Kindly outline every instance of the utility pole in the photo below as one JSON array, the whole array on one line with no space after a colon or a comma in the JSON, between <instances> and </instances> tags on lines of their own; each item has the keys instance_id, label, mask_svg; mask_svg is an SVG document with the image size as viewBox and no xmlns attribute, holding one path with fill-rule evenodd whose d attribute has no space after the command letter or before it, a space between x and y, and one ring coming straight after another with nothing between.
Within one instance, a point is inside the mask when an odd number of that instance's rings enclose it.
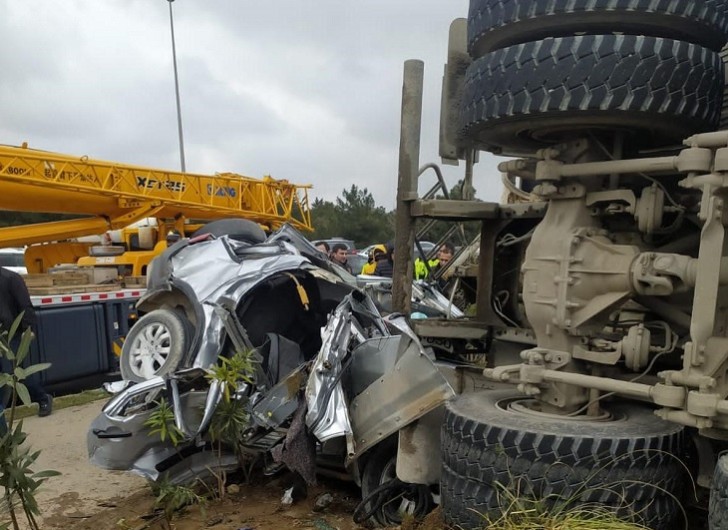
<instances>
[{"instance_id":1,"label":"utility pole","mask_svg":"<svg viewBox=\"0 0 728 530\"><path fill-rule=\"evenodd\" d=\"M182 121L180 99L178 76L176 56L176 51L172 6L173 0L167 0L169 5L169 11L171 35L175 88L178 128L181 171L186 172Z\"/></svg>"}]
</instances>

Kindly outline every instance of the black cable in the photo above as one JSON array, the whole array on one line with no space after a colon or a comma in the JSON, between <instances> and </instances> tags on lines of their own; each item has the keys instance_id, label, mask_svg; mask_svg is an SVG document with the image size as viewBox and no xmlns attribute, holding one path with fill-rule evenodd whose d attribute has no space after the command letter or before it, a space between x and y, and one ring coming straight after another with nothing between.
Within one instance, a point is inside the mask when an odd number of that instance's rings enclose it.
<instances>
[{"instance_id":1,"label":"black cable","mask_svg":"<svg viewBox=\"0 0 728 530\"><path fill-rule=\"evenodd\" d=\"M382 493L403 487L404 483L396 478L382 484L376 488L360 502L354 511L352 517L355 523L360 524L369 519L384 505L386 498ZM370 502L373 504L372 508L362 514L362 511L365 510Z\"/></svg>"},{"instance_id":2,"label":"black cable","mask_svg":"<svg viewBox=\"0 0 728 530\"><path fill-rule=\"evenodd\" d=\"M385 494L391 490L403 489L403 494L416 501L413 515L416 519L426 516L429 510L429 504L427 498L431 494L428 486L417 484L408 484L396 478L382 484L376 488L359 503L353 513L352 518L356 524L361 524L376 514L389 500ZM367 512L362 513L370 502L373 504Z\"/></svg>"}]
</instances>

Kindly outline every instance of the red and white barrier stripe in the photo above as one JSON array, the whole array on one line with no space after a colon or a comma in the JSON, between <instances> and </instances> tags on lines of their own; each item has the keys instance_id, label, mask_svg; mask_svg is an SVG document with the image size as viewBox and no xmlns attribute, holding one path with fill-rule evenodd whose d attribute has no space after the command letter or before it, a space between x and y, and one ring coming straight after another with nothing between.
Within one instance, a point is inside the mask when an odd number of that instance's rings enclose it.
<instances>
[{"instance_id":1,"label":"red and white barrier stripe","mask_svg":"<svg viewBox=\"0 0 728 530\"><path fill-rule=\"evenodd\" d=\"M34 307L42 307L85 303L92 302L101 302L117 300L124 300L135 301L141 297L146 291L145 289L123 289L118 291L102 292L80 293L74 294L70 293L66 294L50 295L39 295L31 296L31 301Z\"/></svg>"}]
</instances>

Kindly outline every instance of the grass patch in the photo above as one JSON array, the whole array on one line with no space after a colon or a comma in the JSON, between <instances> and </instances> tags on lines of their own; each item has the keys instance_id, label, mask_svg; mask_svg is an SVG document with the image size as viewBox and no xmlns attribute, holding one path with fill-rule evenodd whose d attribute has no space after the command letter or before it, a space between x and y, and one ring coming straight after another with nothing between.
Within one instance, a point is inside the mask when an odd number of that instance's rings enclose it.
<instances>
[{"instance_id":1,"label":"grass patch","mask_svg":"<svg viewBox=\"0 0 728 530\"><path fill-rule=\"evenodd\" d=\"M623 520L607 510L594 508L586 508L582 507L559 514L533 514L527 515L523 513L507 514L495 521L486 523L484 527L490 530L650 530L647 526L637 523Z\"/></svg>"},{"instance_id":2,"label":"grass patch","mask_svg":"<svg viewBox=\"0 0 728 530\"><path fill-rule=\"evenodd\" d=\"M102 389L94 389L80 392L80 393L54 397L53 406L54 411L69 407L83 405L95 401L109 398L110 394ZM21 405L16 408L15 417L16 420L37 415L38 411L38 406L36 402L30 405ZM9 420L9 408L4 412Z\"/></svg>"},{"instance_id":3,"label":"grass patch","mask_svg":"<svg viewBox=\"0 0 728 530\"><path fill-rule=\"evenodd\" d=\"M505 494L509 499L510 503L499 517L492 518L485 516L483 528L490 530L650 530L647 526L641 524L642 514L630 511L627 500L620 512L628 512L620 516L610 509L602 505L594 503L575 504L567 502L554 506L549 506L541 500L517 497L509 492Z\"/></svg>"}]
</instances>

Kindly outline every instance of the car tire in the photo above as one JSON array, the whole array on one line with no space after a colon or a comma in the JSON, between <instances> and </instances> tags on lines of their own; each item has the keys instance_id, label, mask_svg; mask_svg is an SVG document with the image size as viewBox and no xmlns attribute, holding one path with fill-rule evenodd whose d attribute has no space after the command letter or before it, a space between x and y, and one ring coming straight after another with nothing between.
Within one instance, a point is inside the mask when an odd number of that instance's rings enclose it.
<instances>
[{"instance_id":1,"label":"car tire","mask_svg":"<svg viewBox=\"0 0 728 530\"><path fill-rule=\"evenodd\" d=\"M156 309L141 317L137 323L131 328L123 344L120 361L120 371L123 379L138 382L144 381L156 376L164 375L173 371L177 368L188 348L191 338L191 325L185 315L179 311L168 309Z\"/></svg>"},{"instance_id":2,"label":"car tire","mask_svg":"<svg viewBox=\"0 0 728 530\"><path fill-rule=\"evenodd\" d=\"M711 487L708 517L710 530L728 530L728 455L724 455L719 458L714 471Z\"/></svg>"},{"instance_id":3,"label":"car tire","mask_svg":"<svg viewBox=\"0 0 728 530\"><path fill-rule=\"evenodd\" d=\"M608 34L617 31L621 34L660 37L690 42L718 51L725 45L728 33L728 19L722 3L718 0L659 2L652 0L579 0L573 1L535 0L471 0L468 19L468 46L471 55L476 58L498 49L526 42L536 41L552 37L566 37L578 34Z\"/></svg>"},{"instance_id":4,"label":"car tire","mask_svg":"<svg viewBox=\"0 0 728 530\"><path fill-rule=\"evenodd\" d=\"M722 61L717 53L697 45L659 38L609 35L586 36L549 39L517 45L492 52L474 61L467 70L460 116L460 135L476 147L498 153L524 153L567 140L586 136L592 131L598 135L621 130L632 135L626 144L634 149L662 147L680 143L682 139L698 132L715 129L720 118L724 82Z\"/></svg>"},{"instance_id":5,"label":"car tire","mask_svg":"<svg viewBox=\"0 0 728 530\"><path fill-rule=\"evenodd\" d=\"M568 500L570 504L600 504L621 516L637 513L641 523L653 528L668 528L678 513L684 473L680 459L684 445L683 427L658 419L648 407L632 404L618 404L610 407L611 419L600 421L588 419L570 420L566 417L520 411L512 406L523 401L523 396L510 390L466 394L448 404L442 431L441 507L446 522L464 529L483 528L486 516L496 520L511 503L504 494L518 490L521 498L541 499L547 507L554 508Z\"/></svg>"},{"instance_id":6,"label":"car tire","mask_svg":"<svg viewBox=\"0 0 728 530\"><path fill-rule=\"evenodd\" d=\"M435 507L429 486L417 484L409 484L400 482L396 476L396 462L398 446L398 441L396 436L385 440L373 448L366 460L362 472L361 487L363 501L355 512L355 522L363 523L367 520L381 527L400 526L409 515L418 518L423 517Z\"/></svg>"},{"instance_id":7,"label":"car tire","mask_svg":"<svg viewBox=\"0 0 728 530\"><path fill-rule=\"evenodd\" d=\"M192 236L192 239L207 233L216 237L227 236L234 240L246 242L252 244L258 244L266 241L266 235L263 229L256 223L247 219L242 219L235 218L231 219L223 219L210 222L197 230Z\"/></svg>"}]
</instances>

